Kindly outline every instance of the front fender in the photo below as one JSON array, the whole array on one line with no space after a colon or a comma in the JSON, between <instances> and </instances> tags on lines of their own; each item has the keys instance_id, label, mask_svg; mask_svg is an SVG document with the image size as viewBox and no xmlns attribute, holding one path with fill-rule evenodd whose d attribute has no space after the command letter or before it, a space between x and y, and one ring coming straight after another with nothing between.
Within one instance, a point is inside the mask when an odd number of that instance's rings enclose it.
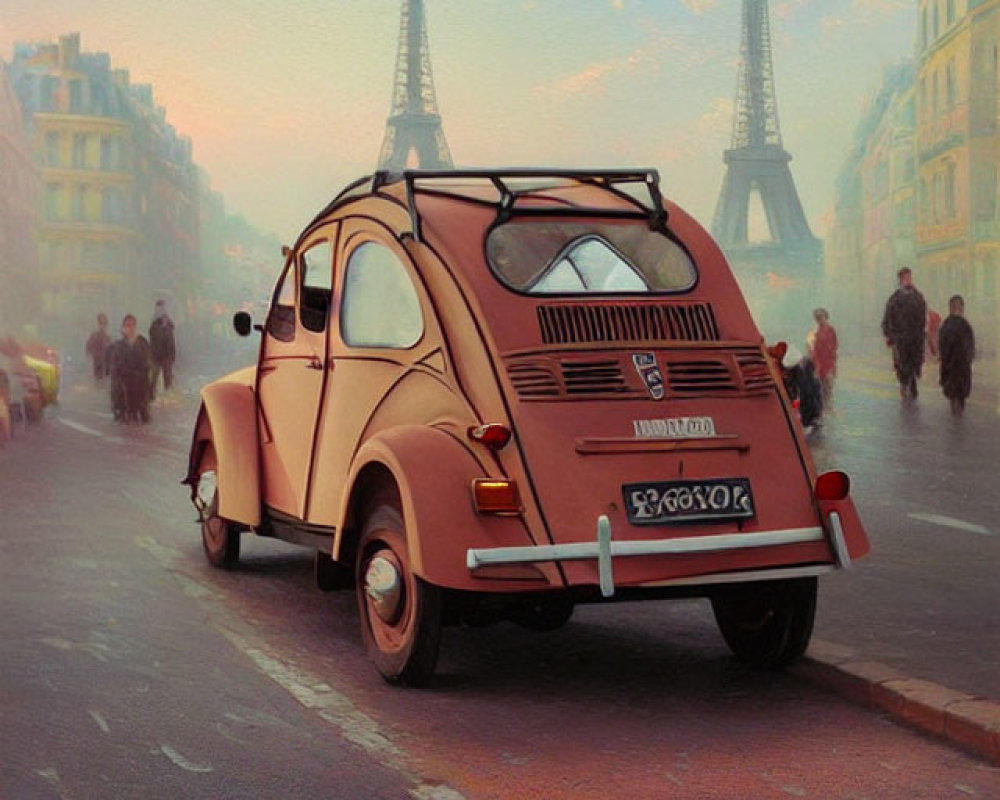
<instances>
[{"instance_id":1,"label":"front fender","mask_svg":"<svg viewBox=\"0 0 1000 800\"><path fill-rule=\"evenodd\" d=\"M256 420L256 406L252 379L248 381L244 375L238 374L209 384L201 390L202 404L197 421L189 458L188 474L184 482L190 484L194 493L198 477L206 468L203 463L216 468L219 495L219 516L252 527L259 526L261 508L259 476L260 472ZM214 464L210 459L209 453L214 453Z\"/></svg>"},{"instance_id":2,"label":"front fender","mask_svg":"<svg viewBox=\"0 0 1000 800\"><path fill-rule=\"evenodd\" d=\"M366 492L357 485L374 465L389 470L399 491L411 565L414 572L428 582L447 588L472 591L488 591L500 588L507 591L536 590L562 585L557 568L547 564L505 576L501 585L484 572L473 575L466 563L466 551L471 547L525 546L534 543L522 516L479 515L473 506L472 485L475 478L501 477L495 466L487 471L465 444L442 430L423 426L400 426L383 431L367 441L356 455L340 507L344 512L334 543L334 559L353 551L347 538L359 534L364 520L358 519L356 525L344 525L364 511L356 507Z\"/></svg>"}]
</instances>

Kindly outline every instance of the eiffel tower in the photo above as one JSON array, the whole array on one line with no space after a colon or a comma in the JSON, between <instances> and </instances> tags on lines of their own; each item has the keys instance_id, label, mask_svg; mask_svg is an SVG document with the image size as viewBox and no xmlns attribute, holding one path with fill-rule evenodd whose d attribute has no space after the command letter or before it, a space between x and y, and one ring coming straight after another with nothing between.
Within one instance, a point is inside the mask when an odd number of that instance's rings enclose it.
<instances>
[{"instance_id":1,"label":"eiffel tower","mask_svg":"<svg viewBox=\"0 0 1000 800\"><path fill-rule=\"evenodd\" d=\"M415 166L426 169L451 169L453 164L441 124L434 88L423 4L423 0L403 0L401 22L392 106L379 158L378 170L398 171Z\"/></svg>"},{"instance_id":2,"label":"eiffel tower","mask_svg":"<svg viewBox=\"0 0 1000 800\"><path fill-rule=\"evenodd\" d=\"M737 272L770 270L771 284L798 285L814 281L819 277L823 245L810 231L789 167L792 156L782 147L775 91L767 0L742 0L742 40L731 148L723 153L727 169L712 223L712 233ZM759 196L771 239L752 243L749 221L750 202Z\"/></svg>"}]
</instances>

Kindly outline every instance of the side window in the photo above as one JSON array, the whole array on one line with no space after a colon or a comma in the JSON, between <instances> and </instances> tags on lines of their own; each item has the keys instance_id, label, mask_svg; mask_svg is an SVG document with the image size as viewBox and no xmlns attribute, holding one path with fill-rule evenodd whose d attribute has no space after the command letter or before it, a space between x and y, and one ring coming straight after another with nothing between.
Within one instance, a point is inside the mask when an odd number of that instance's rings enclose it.
<instances>
[{"instance_id":1,"label":"side window","mask_svg":"<svg viewBox=\"0 0 1000 800\"><path fill-rule=\"evenodd\" d=\"M332 250L329 242L323 241L312 246L301 255L301 265L300 320L303 326L309 331L320 332L325 331L332 289Z\"/></svg>"},{"instance_id":2,"label":"side window","mask_svg":"<svg viewBox=\"0 0 1000 800\"><path fill-rule=\"evenodd\" d=\"M369 241L356 248L348 260L345 276L340 318L342 336L346 344L356 347L379 347L408 348L417 343L423 334L424 323L417 293L403 264L393 252L384 246Z\"/></svg>"},{"instance_id":3,"label":"side window","mask_svg":"<svg viewBox=\"0 0 1000 800\"><path fill-rule=\"evenodd\" d=\"M271 307L268 314L266 325L267 333L280 341L289 342L294 339L295 331L295 289L296 285L294 264L289 264L280 278L273 295Z\"/></svg>"}]
</instances>

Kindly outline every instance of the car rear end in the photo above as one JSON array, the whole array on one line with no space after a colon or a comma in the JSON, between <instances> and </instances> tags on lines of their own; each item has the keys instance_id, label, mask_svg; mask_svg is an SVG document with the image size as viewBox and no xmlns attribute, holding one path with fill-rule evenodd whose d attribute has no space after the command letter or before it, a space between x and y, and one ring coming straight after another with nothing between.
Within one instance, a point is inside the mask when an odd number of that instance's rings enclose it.
<instances>
[{"instance_id":1,"label":"car rear end","mask_svg":"<svg viewBox=\"0 0 1000 800\"><path fill-rule=\"evenodd\" d=\"M562 177L515 192L500 178L496 207L479 201L450 204L439 194L418 198L425 238L455 266L492 355L514 439L501 461L530 519L533 544L519 547L470 548L465 557L473 573L499 565L556 562L566 587L610 597L674 588L708 592L713 585L815 576L847 564L868 548L844 481L825 479L817 496L817 475L774 366L725 260L709 236L688 215L661 200L654 179L638 179L650 200L637 202L613 180ZM479 241L471 242L468 230L481 231Z\"/></svg>"}]
</instances>

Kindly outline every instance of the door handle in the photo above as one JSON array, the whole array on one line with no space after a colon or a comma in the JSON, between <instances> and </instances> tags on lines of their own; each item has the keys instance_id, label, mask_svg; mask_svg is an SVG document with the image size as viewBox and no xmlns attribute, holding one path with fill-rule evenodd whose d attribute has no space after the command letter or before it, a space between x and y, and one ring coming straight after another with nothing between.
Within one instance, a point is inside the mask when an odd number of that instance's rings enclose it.
<instances>
[{"instance_id":1,"label":"door handle","mask_svg":"<svg viewBox=\"0 0 1000 800\"><path fill-rule=\"evenodd\" d=\"M307 368L317 370L323 370L323 362L318 358L314 357L306 364Z\"/></svg>"}]
</instances>

